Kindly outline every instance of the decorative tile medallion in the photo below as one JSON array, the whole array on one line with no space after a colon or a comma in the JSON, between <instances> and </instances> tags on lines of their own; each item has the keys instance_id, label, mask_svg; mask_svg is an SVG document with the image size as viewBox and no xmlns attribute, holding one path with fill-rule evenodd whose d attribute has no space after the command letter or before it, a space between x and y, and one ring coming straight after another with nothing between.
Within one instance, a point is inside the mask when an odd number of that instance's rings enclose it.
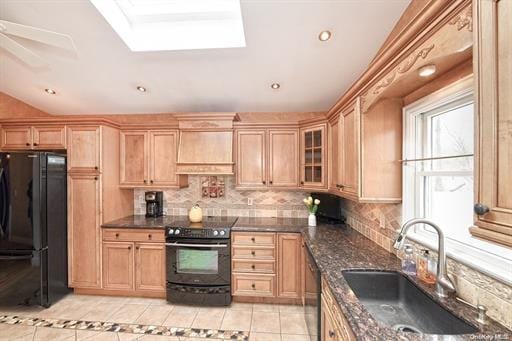
<instances>
[{"instance_id":1,"label":"decorative tile medallion","mask_svg":"<svg viewBox=\"0 0 512 341\"><path fill-rule=\"evenodd\" d=\"M0 315L0 323L6 324L28 326L55 328L104 332L117 332L148 335L175 336L182 337L229 340L236 340L245 341L249 340L249 332L243 331L224 330L189 328L185 328L165 326L130 324L110 322L92 321L70 320L43 318L33 318L14 315Z\"/></svg>"},{"instance_id":2,"label":"decorative tile medallion","mask_svg":"<svg viewBox=\"0 0 512 341\"><path fill-rule=\"evenodd\" d=\"M223 198L225 195L225 182L224 177L220 176L202 176L200 182L201 180L201 198Z\"/></svg>"}]
</instances>

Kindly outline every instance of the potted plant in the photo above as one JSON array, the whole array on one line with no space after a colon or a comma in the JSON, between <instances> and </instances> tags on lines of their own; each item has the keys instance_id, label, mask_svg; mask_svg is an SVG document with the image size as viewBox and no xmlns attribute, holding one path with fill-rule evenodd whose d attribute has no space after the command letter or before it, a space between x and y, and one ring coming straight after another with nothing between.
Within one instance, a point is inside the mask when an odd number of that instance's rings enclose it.
<instances>
[{"instance_id":1,"label":"potted plant","mask_svg":"<svg viewBox=\"0 0 512 341\"><path fill-rule=\"evenodd\" d=\"M316 226L316 212L317 212L320 201L319 199L313 199L310 195L307 199L305 197L303 201L308 209L309 213L308 220L308 225L311 226Z\"/></svg>"}]
</instances>

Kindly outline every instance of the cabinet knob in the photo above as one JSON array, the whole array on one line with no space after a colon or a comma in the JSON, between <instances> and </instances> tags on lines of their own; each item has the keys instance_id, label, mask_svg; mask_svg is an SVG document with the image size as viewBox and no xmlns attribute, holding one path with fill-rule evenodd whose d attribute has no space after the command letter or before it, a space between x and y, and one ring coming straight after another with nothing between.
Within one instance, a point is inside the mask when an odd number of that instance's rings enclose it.
<instances>
[{"instance_id":1,"label":"cabinet knob","mask_svg":"<svg viewBox=\"0 0 512 341\"><path fill-rule=\"evenodd\" d=\"M302 184L300 185L304 185L304 181L299 182Z\"/></svg>"},{"instance_id":2,"label":"cabinet knob","mask_svg":"<svg viewBox=\"0 0 512 341\"><path fill-rule=\"evenodd\" d=\"M30 142L29 144L27 141L26 146L30 146Z\"/></svg>"},{"instance_id":3,"label":"cabinet knob","mask_svg":"<svg viewBox=\"0 0 512 341\"><path fill-rule=\"evenodd\" d=\"M329 331L328 333L330 338L334 338L336 334L334 331L330 330Z\"/></svg>"},{"instance_id":4,"label":"cabinet knob","mask_svg":"<svg viewBox=\"0 0 512 341\"><path fill-rule=\"evenodd\" d=\"M136 246L136 248L138 251L140 247L138 246Z\"/></svg>"},{"instance_id":5,"label":"cabinet knob","mask_svg":"<svg viewBox=\"0 0 512 341\"><path fill-rule=\"evenodd\" d=\"M39 144L37 143L33 143L34 146L37 146Z\"/></svg>"},{"instance_id":6,"label":"cabinet knob","mask_svg":"<svg viewBox=\"0 0 512 341\"><path fill-rule=\"evenodd\" d=\"M150 180L150 182L152 185L154 181L152 180Z\"/></svg>"},{"instance_id":7,"label":"cabinet knob","mask_svg":"<svg viewBox=\"0 0 512 341\"><path fill-rule=\"evenodd\" d=\"M262 184L265 185L266 185L266 181L262 181Z\"/></svg>"},{"instance_id":8,"label":"cabinet knob","mask_svg":"<svg viewBox=\"0 0 512 341\"><path fill-rule=\"evenodd\" d=\"M253 250L252 252L251 250L251 255L255 256L256 254L257 253Z\"/></svg>"},{"instance_id":9,"label":"cabinet knob","mask_svg":"<svg viewBox=\"0 0 512 341\"><path fill-rule=\"evenodd\" d=\"M143 181L145 185L147 182L147 180L145 179Z\"/></svg>"},{"instance_id":10,"label":"cabinet knob","mask_svg":"<svg viewBox=\"0 0 512 341\"><path fill-rule=\"evenodd\" d=\"M119 233L116 233L115 236L117 238L119 238Z\"/></svg>"},{"instance_id":11,"label":"cabinet knob","mask_svg":"<svg viewBox=\"0 0 512 341\"><path fill-rule=\"evenodd\" d=\"M486 205L479 203L478 203L474 205L474 211L477 215L481 216L489 212L489 207L486 206Z\"/></svg>"},{"instance_id":12,"label":"cabinet knob","mask_svg":"<svg viewBox=\"0 0 512 341\"><path fill-rule=\"evenodd\" d=\"M98 166L95 166L94 169L97 170L98 170Z\"/></svg>"},{"instance_id":13,"label":"cabinet knob","mask_svg":"<svg viewBox=\"0 0 512 341\"><path fill-rule=\"evenodd\" d=\"M255 237L251 237L251 241L254 242L255 242Z\"/></svg>"},{"instance_id":14,"label":"cabinet knob","mask_svg":"<svg viewBox=\"0 0 512 341\"><path fill-rule=\"evenodd\" d=\"M132 247L130 246L128 246L128 250L131 250Z\"/></svg>"},{"instance_id":15,"label":"cabinet knob","mask_svg":"<svg viewBox=\"0 0 512 341\"><path fill-rule=\"evenodd\" d=\"M152 239L152 235L150 234L148 234L148 239L152 240L150 239Z\"/></svg>"},{"instance_id":16,"label":"cabinet knob","mask_svg":"<svg viewBox=\"0 0 512 341\"><path fill-rule=\"evenodd\" d=\"M252 263L251 267L254 271L255 268L255 265L253 264Z\"/></svg>"},{"instance_id":17,"label":"cabinet knob","mask_svg":"<svg viewBox=\"0 0 512 341\"><path fill-rule=\"evenodd\" d=\"M272 185L273 183L272 179L270 182L269 180L269 184Z\"/></svg>"},{"instance_id":18,"label":"cabinet knob","mask_svg":"<svg viewBox=\"0 0 512 341\"><path fill-rule=\"evenodd\" d=\"M256 288L255 283L252 283L251 285L252 289L255 289Z\"/></svg>"},{"instance_id":19,"label":"cabinet knob","mask_svg":"<svg viewBox=\"0 0 512 341\"><path fill-rule=\"evenodd\" d=\"M95 175L94 180L98 180L98 177L96 176Z\"/></svg>"}]
</instances>

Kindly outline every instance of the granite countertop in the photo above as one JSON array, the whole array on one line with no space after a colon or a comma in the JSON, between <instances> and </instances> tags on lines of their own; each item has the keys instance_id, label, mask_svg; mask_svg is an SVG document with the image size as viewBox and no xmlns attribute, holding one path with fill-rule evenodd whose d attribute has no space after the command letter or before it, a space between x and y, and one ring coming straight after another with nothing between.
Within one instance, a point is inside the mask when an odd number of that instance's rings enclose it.
<instances>
[{"instance_id":1,"label":"granite countertop","mask_svg":"<svg viewBox=\"0 0 512 341\"><path fill-rule=\"evenodd\" d=\"M126 228L135 229L139 228L164 229L165 226L171 224L177 218L172 216L164 216L152 218L153 217L147 217L144 215L133 215L125 217L105 223L101 225L104 228Z\"/></svg>"},{"instance_id":2,"label":"granite countertop","mask_svg":"<svg viewBox=\"0 0 512 341\"><path fill-rule=\"evenodd\" d=\"M461 336L449 335L416 334L396 331L382 324L373 318L354 294L343 277L342 272L346 270L361 270L400 271L400 260L393 254L389 253L373 242L348 226L336 226L320 224L316 227L307 227L307 219L297 218L259 218L239 217L232 229L234 231L261 232L289 232L302 233L306 244L316 262L323 277L327 282L341 310L345 316L358 340L463 340L500 338L505 339L511 336L512 332L488 317L488 325L480 325L476 320L477 314L476 310L452 298L440 299L435 296L435 286L425 284L414 277L408 277L424 292L448 310L460 318L475 326L480 330L480 334L466 334ZM175 220L183 219L183 217L166 216L157 218L147 218L143 216L130 216L104 224L103 227L132 228L162 228Z\"/></svg>"}]
</instances>

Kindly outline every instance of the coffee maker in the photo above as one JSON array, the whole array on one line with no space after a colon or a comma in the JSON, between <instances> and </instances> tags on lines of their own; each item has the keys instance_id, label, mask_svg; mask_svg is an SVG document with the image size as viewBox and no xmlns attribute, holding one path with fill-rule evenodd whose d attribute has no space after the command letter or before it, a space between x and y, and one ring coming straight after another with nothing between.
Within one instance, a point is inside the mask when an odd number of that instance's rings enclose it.
<instances>
[{"instance_id":1,"label":"coffee maker","mask_svg":"<svg viewBox=\"0 0 512 341\"><path fill-rule=\"evenodd\" d=\"M147 191L149 192L145 192L146 210L146 217L158 217L163 215L163 192L161 191Z\"/></svg>"}]
</instances>

